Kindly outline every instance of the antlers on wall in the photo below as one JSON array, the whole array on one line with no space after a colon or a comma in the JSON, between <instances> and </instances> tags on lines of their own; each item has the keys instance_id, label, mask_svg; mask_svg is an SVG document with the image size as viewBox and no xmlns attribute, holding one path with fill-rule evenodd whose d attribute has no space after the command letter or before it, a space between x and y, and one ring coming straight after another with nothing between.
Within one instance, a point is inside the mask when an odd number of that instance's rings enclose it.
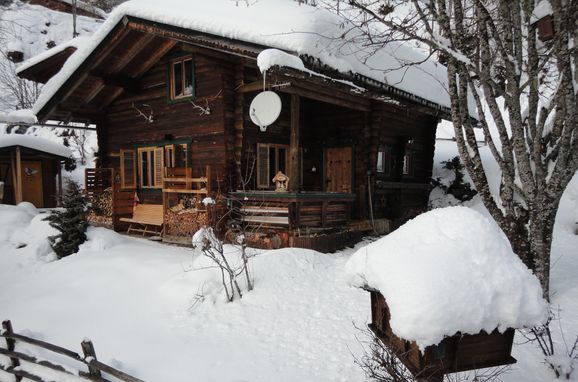
<instances>
[{"instance_id":1,"label":"antlers on wall","mask_svg":"<svg viewBox=\"0 0 578 382\"><path fill-rule=\"evenodd\" d=\"M150 124L154 122L154 113L152 107L148 104L142 104L141 106L142 108L146 108L150 109L148 115L143 112L142 110L135 106L134 102L133 101L132 106L137 112L139 116L140 116L144 119L145 123L149 123Z\"/></svg>"},{"instance_id":2,"label":"antlers on wall","mask_svg":"<svg viewBox=\"0 0 578 382\"><path fill-rule=\"evenodd\" d=\"M199 115L201 116L206 115L210 115L211 113L211 108L209 102L211 102L219 98L222 92L222 88L217 94L211 97L204 97L203 100L205 104L205 106L204 107L197 104L191 100L190 102L195 110L199 110Z\"/></svg>"}]
</instances>

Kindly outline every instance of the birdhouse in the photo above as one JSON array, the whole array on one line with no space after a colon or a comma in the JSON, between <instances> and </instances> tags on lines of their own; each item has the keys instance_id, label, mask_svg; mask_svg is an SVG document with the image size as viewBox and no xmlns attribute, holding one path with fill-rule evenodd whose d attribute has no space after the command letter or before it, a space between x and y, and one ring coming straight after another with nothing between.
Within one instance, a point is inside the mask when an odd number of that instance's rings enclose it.
<instances>
[{"instance_id":1,"label":"birdhouse","mask_svg":"<svg viewBox=\"0 0 578 382\"><path fill-rule=\"evenodd\" d=\"M286 192L288 188L289 177L280 171L279 171L272 180L275 184L275 191L278 192Z\"/></svg>"},{"instance_id":2,"label":"birdhouse","mask_svg":"<svg viewBox=\"0 0 578 382\"><path fill-rule=\"evenodd\" d=\"M550 15L548 15L537 21L537 27L539 39L544 42L552 39L555 35L553 19Z\"/></svg>"},{"instance_id":3,"label":"birdhouse","mask_svg":"<svg viewBox=\"0 0 578 382\"><path fill-rule=\"evenodd\" d=\"M508 329L501 333L497 330L487 333L482 331L475 335L458 333L444 338L439 344L426 347L422 352L415 342L406 340L397 336L392 330L390 324L391 314L385 298L379 291L368 289L371 295L371 302L372 322L369 326L375 335L391 350L413 375L425 381L432 382L442 381L445 374L466 371L481 368L500 366L517 362L511 355L514 333L514 329Z\"/></svg>"}]
</instances>

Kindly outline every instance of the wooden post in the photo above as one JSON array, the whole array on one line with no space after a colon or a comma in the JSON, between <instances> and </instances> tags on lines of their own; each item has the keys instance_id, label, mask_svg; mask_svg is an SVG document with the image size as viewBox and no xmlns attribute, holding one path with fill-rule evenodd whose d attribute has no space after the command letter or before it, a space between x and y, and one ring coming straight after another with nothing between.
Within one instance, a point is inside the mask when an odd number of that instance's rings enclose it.
<instances>
[{"instance_id":1,"label":"wooden post","mask_svg":"<svg viewBox=\"0 0 578 382\"><path fill-rule=\"evenodd\" d=\"M63 195L63 191L62 172L62 165L59 161L58 172L58 189L57 202L57 206L61 206L62 199ZM85 178L86 180L86 175Z\"/></svg>"},{"instance_id":2,"label":"wooden post","mask_svg":"<svg viewBox=\"0 0 578 382\"><path fill-rule=\"evenodd\" d=\"M8 336L14 334L13 328L11 322L12 321L7 320L2 322L2 327L5 331ZM15 345L16 341L12 338L5 338L7 346L7 350L12 353L15 349ZM20 362L18 358L10 358L11 362L13 368L16 368L20 366ZM16 382L20 382L22 380L22 376L15 375Z\"/></svg>"},{"instance_id":3,"label":"wooden post","mask_svg":"<svg viewBox=\"0 0 578 382\"><path fill-rule=\"evenodd\" d=\"M299 191L301 182L300 163L300 128L300 97L295 94L291 94L291 119L290 142L289 152L290 156L290 165L288 175L291 181L289 187L289 191L295 192Z\"/></svg>"},{"instance_id":4,"label":"wooden post","mask_svg":"<svg viewBox=\"0 0 578 382\"><path fill-rule=\"evenodd\" d=\"M23 201L22 186L22 174L21 153L20 148L18 145L16 148L16 173L15 196L15 204L17 204Z\"/></svg>"},{"instance_id":5,"label":"wooden post","mask_svg":"<svg viewBox=\"0 0 578 382\"><path fill-rule=\"evenodd\" d=\"M206 187L207 195L207 196L211 196L209 194L211 190L211 184L212 180L211 175L211 166L209 165L207 165L205 171L205 176L207 179Z\"/></svg>"},{"instance_id":6,"label":"wooden post","mask_svg":"<svg viewBox=\"0 0 578 382\"><path fill-rule=\"evenodd\" d=\"M94 360L96 361L97 359L94 347L91 341L85 339L81 344L81 348L82 348L85 359L86 364L88 365L89 373L91 376L99 378L102 376L99 370L93 366L91 361Z\"/></svg>"}]
</instances>

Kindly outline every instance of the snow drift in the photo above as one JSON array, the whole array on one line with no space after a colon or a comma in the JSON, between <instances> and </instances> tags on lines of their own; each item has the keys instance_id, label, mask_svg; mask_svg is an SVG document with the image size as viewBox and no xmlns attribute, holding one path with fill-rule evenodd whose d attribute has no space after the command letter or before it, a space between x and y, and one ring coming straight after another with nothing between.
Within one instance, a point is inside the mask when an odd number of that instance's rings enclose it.
<instances>
[{"instance_id":1,"label":"snow drift","mask_svg":"<svg viewBox=\"0 0 578 382\"><path fill-rule=\"evenodd\" d=\"M345 266L351 284L358 287L370 287L379 290L386 300L390 309L392 330L400 337L409 340L415 340L421 349L438 343L445 337L459 332L475 334L483 330L490 332L496 329L503 331L508 328L530 327L543 323L547 316L547 303L542 297L542 290L537 279L513 252L506 237L493 222L474 210L464 207L447 207L420 215L389 235L357 251Z\"/></svg>"}]
</instances>

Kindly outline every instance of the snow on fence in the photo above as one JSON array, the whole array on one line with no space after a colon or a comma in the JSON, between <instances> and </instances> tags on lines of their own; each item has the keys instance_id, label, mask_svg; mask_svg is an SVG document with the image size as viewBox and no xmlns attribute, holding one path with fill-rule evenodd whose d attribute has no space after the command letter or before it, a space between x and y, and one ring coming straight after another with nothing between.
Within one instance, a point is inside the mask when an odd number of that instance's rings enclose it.
<instances>
[{"instance_id":1,"label":"snow on fence","mask_svg":"<svg viewBox=\"0 0 578 382\"><path fill-rule=\"evenodd\" d=\"M56 380L76 381L123 382L145 382L97 360L96 354L92 342L87 339L82 341L81 346L84 356L70 350L39 340L17 334L13 330L11 322L7 320L2 322L2 331L0 335L5 341L5 348L0 343L0 356L7 357L8 364L0 357L0 371L14 375L17 382L24 379L39 382L45 382ZM42 349L42 360L32 355L28 347ZM71 359L87 371L83 371L79 368L70 366L65 360ZM25 349L21 349L24 345Z\"/></svg>"}]
</instances>

